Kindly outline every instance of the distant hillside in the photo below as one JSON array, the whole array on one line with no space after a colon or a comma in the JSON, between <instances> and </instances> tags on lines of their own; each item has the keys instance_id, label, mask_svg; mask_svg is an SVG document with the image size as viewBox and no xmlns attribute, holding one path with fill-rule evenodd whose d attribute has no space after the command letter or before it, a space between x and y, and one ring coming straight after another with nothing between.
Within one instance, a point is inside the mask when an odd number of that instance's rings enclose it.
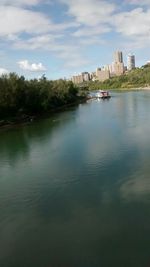
<instances>
[{"instance_id":1,"label":"distant hillside","mask_svg":"<svg viewBox=\"0 0 150 267\"><path fill-rule=\"evenodd\" d=\"M146 87L150 86L150 65L145 65L140 68L136 68L136 69L129 72L123 75L118 77L114 77L107 80L103 82L96 81L94 82L89 82L89 88L90 90L103 89L110 89L125 88L123 89L133 88Z\"/></svg>"}]
</instances>

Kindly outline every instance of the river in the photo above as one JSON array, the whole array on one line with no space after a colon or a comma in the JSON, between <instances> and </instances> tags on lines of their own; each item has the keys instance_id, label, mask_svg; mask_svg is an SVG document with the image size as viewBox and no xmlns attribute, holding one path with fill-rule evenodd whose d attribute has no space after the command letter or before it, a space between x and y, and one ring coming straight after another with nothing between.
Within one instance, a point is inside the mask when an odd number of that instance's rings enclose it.
<instances>
[{"instance_id":1,"label":"river","mask_svg":"<svg viewBox=\"0 0 150 267\"><path fill-rule=\"evenodd\" d=\"M111 100L90 101L48 118L39 120L27 125L17 126L11 129L0 129L0 267L146 267L150 266L150 91L133 92L113 92Z\"/></svg>"}]
</instances>

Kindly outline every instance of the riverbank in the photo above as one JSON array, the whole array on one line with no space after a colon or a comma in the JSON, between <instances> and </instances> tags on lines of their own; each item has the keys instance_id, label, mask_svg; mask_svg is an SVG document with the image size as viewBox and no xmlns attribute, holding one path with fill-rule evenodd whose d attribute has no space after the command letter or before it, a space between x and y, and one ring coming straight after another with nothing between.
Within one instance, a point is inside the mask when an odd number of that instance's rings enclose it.
<instances>
[{"instance_id":1,"label":"riverbank","mask_svg":"<svg viewBox=\"0 0 150 267\"><path fill-rule=\"evenodd\" d=\"M109 90L114 91L112 90L119 91L137 91L150 90L150 89L149 85L148 87L137 87L123 88L111 88L106 90Z\"/></svg>"},{"instance_id":2,"label":"riverbank","mask_svg":"<svg viewBox=\"0 0 150 267\"><path fill-rule=\"evenodd\" d=\"M72 107L73 107L85 102L87 99L87 97L79 97L79 99L72 103L64 105L60 107L53 109L50 110L46 112L35 114L22 114L11 117L8 117L0 120L0 129L10 128L13 127L21 125L28 124L32 123L32 122L40 119L43 118L49 117L57 113L65 111Z\"/></svg>"}]
</instances>

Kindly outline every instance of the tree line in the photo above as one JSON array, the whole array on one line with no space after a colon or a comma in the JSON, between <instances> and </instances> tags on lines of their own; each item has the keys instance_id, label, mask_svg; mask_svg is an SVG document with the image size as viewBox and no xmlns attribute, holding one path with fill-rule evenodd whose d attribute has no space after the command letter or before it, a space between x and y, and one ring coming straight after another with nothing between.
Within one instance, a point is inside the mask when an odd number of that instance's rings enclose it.
<instances>
[{"instance_id":1,"label":"tree line","mask_svg":"<svg viewBox=\"0 0 150 267\"><path fill-rule=\"evenodd\" d=\"M57 109L61 107L78 101L81 97L78 87L74 85L71 81L59 80L54 81L50 80L43 76L39 79L26 80L23 76L19 76L13 72L8 75L2 75L0 78L0 118L3 119L9 117L18 116L22 114L28 114L28 115L41 113Z\"/></svg>"}]
</instances>

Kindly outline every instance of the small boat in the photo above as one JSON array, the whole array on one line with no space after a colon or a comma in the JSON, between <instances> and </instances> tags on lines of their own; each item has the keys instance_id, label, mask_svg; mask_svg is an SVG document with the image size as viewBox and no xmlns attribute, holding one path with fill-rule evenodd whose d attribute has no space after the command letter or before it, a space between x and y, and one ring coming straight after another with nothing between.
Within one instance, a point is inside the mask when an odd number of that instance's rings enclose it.
<instances>
[{"instance_id":1,"label":"small boat","mask_svg":"<svg viewBox=\"0 0 150 267\"><path fill-rule=\"evenodd\" d=\"M98 98L107 99L111 97L108 91L99 90L96 94L96 98Z\"/></svg>"}]
</instances>

